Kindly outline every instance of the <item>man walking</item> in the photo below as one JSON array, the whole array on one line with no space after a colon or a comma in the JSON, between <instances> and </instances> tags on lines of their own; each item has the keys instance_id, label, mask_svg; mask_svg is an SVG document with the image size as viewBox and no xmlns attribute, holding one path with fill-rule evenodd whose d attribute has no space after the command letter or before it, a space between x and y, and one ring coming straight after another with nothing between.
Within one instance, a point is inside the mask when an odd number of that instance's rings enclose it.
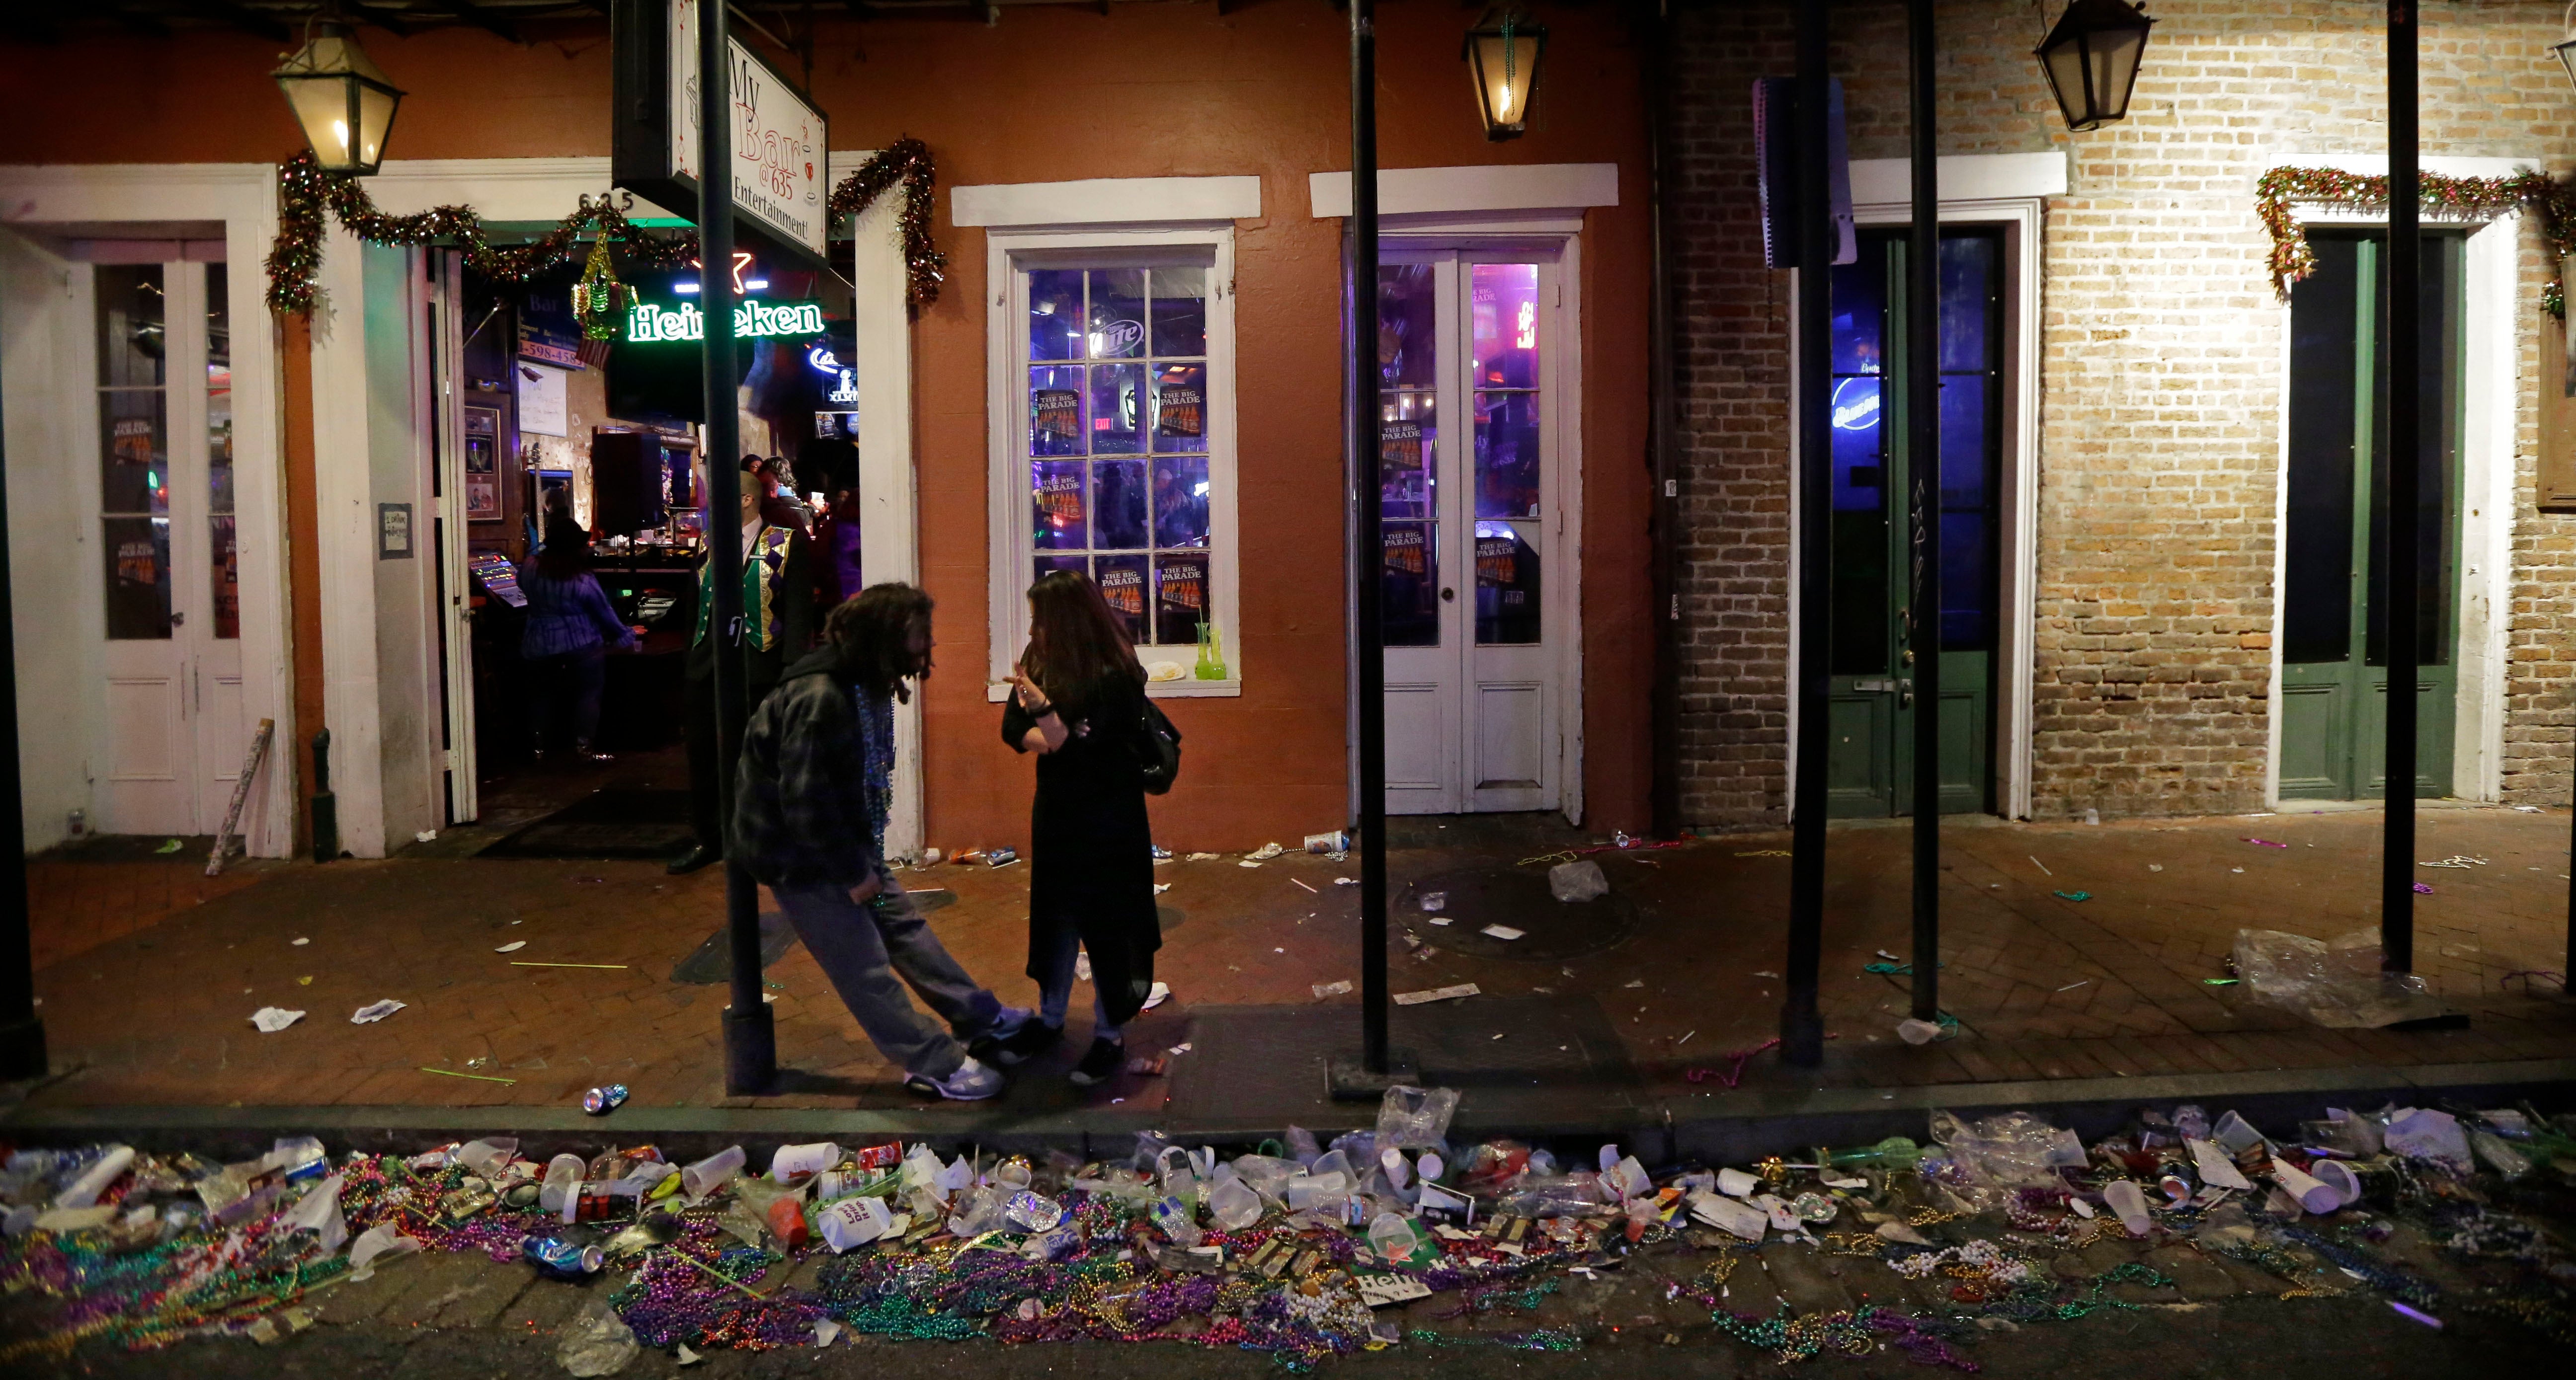
<instances>
[{"instance_id":1,"label":"man walking","mask_svg":"<svg viewBox=\"0 0 2576 1380\"><path fill-rule=\"evenodd\" d=\"M956 1100L991 1098L1003 1088L1002 1075L968 1053L1007 1041L1031 1018L1027 1009L1007 1007L961 969L885 866L881 850L892 788L894 707L931 668L931 599L912 585L889 583L870 587L829 614L823 644L791 667L749 720L741 746L729 849L777 898L790 923L878 1050L904 1070L911 1091ZM912 1006L905 983L937 1013L947 1030Z\"/></svg>"}]
</instances>

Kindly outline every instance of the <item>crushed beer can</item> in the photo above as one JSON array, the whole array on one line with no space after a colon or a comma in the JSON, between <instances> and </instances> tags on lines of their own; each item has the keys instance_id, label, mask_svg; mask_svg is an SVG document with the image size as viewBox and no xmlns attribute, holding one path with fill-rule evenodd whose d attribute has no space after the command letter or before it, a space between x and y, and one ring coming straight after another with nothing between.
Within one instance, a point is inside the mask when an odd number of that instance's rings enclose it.
<instances>
[{"instance_id":1,"label":"crushed beer can","mask_svg":"<svg viewBox=\"0 0 2576 1380\"><path fill-rule=\"evenodd\" d=\"M622 1084L611 1084L600 1087L595 1087L585 1092L582 1098L582 1109L589 1115L604 1115L616 1109L626 1101L630 1095L627 1087Z\"/></svg>"},{"instance_id":2,"label":"crushed beer can","mask_svg":"<svg viewBox=\"0 0 2576 1380\"><path fill-rule=\"evenodd\" d=\"M522 1256L542 1273L558 1279L578 1280L601 1271L605 1262L605 1255L601 1247L572 1240L559 1236L532 1236L523 1239Z\"/></svg>"}]
</instances>

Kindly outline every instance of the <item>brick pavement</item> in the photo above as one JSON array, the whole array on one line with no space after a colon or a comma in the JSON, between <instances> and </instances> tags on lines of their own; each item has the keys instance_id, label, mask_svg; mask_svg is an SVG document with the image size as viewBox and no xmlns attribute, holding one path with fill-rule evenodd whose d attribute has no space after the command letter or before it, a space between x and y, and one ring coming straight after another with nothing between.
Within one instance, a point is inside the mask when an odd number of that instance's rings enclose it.
<instances>
[{"instance_id":1,"label":"brick pavement","mask_svg":"<svg viewBox=\"0 0 2576 1380\"><path fill-rule=\"evenodd\" d=\"M719 874L673 879L647 864L426 857L267 868L196 904L149 917L185 889L147 864L76 864L40 891L38 988L60 1077L31 1095L34 1105L564 1105L595 1082L625 1081L640 1105L895 1106L906 1099L800 948L770 969L787 1091L756 1103L722 1097L718 1017L725 989L671 983L670 968L712 932L722 911ZM1909 940L1904 829L1862 825L1833 832L1822 1004L1833 1039L1822 1071L1751 1060L1745 1087L1878 1087L2292 1068L2469 1063L2576 1055L2576 1010L2514 972L2563 966L2567 816L2461 809L2425 812L2422 856L2478 855L2486 866L2423 872L2436 893L2418 899L2421 967L2436 991L2474 1016L2471 1030L2435 1033L2323 1030L2207 985L2243 923L2329 936L2372 922L2377 815L2339 812L2097 827L1960 822L1947 831L1943 1004L1963 1025L1959 1038L1913 1049L1891 1033L1909 1003L1904 980L1863 972L1879 948L1903 955ZM1778 836L1735 836L1605 861L1614 883L1642 907L1637 932L1616 946L1559 964L1440 949L1392 957L1397 990L1474 981L1488 994L1583 993L1602 1003L1652 1087L1723 1108L1723 1093L1683 1078L1775 1033L1788 868ZM1138 1025L1137 1049L1178 1042L1197 1004L1317 1004L1311 986L1356 976L1356 893L1330 880L1356 868L1298 854L1252 871L1227 860L1166 865L1172 924L1159 970L1178 995ZM946 866L909 875L959 897L934 918L952 950L1011 1001L1034 999L1023 974L1025 870ZM1159 1105L1165 1081L1130 1078L1083 1095L1055 1076L1080 1040L1011 1092L1013 1111ZM1497 858L1487 849L1405 849L1393 859L1400 882ZM247 1017L269 1004L310 1012L285 1033L258 1034ZM387 996L410 1006L379 1025L349 1025L355 1008ZM620 969L519 969L513 960L626 964ZM480 1082L421 1072L423 1066L517 1081Z\"/></svg>"}]
</instances>

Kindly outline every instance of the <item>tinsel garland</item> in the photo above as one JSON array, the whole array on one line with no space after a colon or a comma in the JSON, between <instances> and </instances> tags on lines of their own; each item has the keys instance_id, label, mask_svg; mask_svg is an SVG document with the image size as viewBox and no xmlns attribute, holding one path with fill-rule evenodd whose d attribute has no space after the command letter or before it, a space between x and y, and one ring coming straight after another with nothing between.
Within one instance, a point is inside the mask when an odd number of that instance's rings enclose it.
<instances>
[{"instance_id":1,"label":"tinsel garland","mask_svg":"<svg viewBox=\"0 0 2576 1380\"><path fill-rule=\"evenodd\" d=\"M468 206L443 206L401 217L380 211L357 177L323 171L307 149L281 166L279 174L280 227L265 265L269 278L268 301L273 312L308 316L316 305L326 217L335 217L348 232L372 244L409 247L447 240L463 250L467 265L493 281L518 284L571 259L585 231L601 241L620 241L632 257L659 268L681 267L699 254L695 232L648 233L629 223L634 198L582 197L579 206L538 239L520 244L494 245L479 214ZM906 136L878 153L831 190L826 207L832 219L861 214L887 191L900 185L904 194L898 217L906 268L908 308L916 315L935 301L943 284L946 256L932 243L931 228L935 162L923 142Z\"/></svg>"},{"instance_id":2,"label":"tinsel garland","mask_svg":"<svg viewBox=\"0 0 2576 1380\"><path fill-rule=\"evenodd\" d=\"M2419 172L2419 200L2424 212L2438 219L2476 219L2505 214L2527 206L2537 212L2539 232L2549 252L2550 275L2542 291L2542 307L2553 317L2564 318L2566 308L2561 263L2576 246L2576 184L2557 182L2537 171L2490 178L2462 178ZM2277 292L2285 302L2293 285L2313 272L2317 261L2293 212L2293 203L2310 203L2361 211L2383 211L2389 202L2388 177L2321 168L2276 167L2263 174L2256 184L2256 208L2272 240L2268 266Z\"/></svg>"}]
</instances>

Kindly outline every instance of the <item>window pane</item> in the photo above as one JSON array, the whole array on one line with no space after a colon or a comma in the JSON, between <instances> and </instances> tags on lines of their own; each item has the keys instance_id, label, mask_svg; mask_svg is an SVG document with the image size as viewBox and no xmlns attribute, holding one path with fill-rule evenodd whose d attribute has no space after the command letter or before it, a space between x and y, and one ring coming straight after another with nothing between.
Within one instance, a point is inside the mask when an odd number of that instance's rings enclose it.
<instances>
[{"instance_id":1,"label":"window pane","mask_svg":"<svg viewBox=\"0 0 2576 1380\"><path fill-rule=\"evenodd\" d=\"M1145 462L1136 460L1094 462L1093 547L1105 550L1136 549L1148 546L1147 497L1145 482Z\"/></svg>"},{"instance_id":2,"label":"window pane","mask_svg":"<svg viewBox=\"0 0 2576 1380\"><path fill-rule=\"evenodd\" d=\"M1089 558L1081 555L1065 556L1041 555L1035 558L1033 565L1033 580L1060 571L1065 571L1089 577Z\"/></svg>"},{"instance_id":3,"label":"window pane","mask_svg":"<svg viewBox=\"0 0 2576 1380\"><path fill-rule=\"evenodd\" d=\"M1032 463L1033 489L1033 543L1039 550L1079 550L1088 547L1081 461L1036 461Z\"/></svg>"},{"instance_id":4,"label":"window pane","mask_svg":"<svg viewBox=\"0 0 2576 1380\"><path fill-rule=\"evenodd\" d=\"M144 517L111 517L103 519L105 560L107 637L119 640L166 639L171 636L172 590L169 575L169 536L167 519Z\"/></svg>"},{"instance_id":5,"label":"window pane","mask_svg":"<svg viewBox=\"0 0 2576 1380\"><path fill-rule=\"evenodd\" d=\"M1207 419L1204 365L1168 363L1154 365L1153 402L1154 416L1153 449L1158 452L1204 452L1207 448Z\"/></svg>"},{"instance_id":6,"label":"window pane","mask_svg":"<svg viewBox=\"0 0 2576 1380\"><path fill-rule=\"evenodd\" d=\"M1433 454L1436 442L1435 399L1429 392L1383 395L1385 411L1395 416L1380 423L1380 473L1382 516L1388 518L1436 518L1436 467Z\"/></svg>"},{"instance_id":7,"label":"window pane","mask_svg":"<svg viewBox=\"0 0 2576 1380\"><path fill-rule=\"evenodd\" d=\"M1831 276L1831 371L1837 374L1876 374L1882 372L1882 335L1885 328L1885 282L1888 254L1875 242L1852 264L1835 266Z\"/></svg>"},{"instance_id":8,"label":"window pane","mask_svg":"<svg viewBox=\"0 0 2576 1380\"><path fill-rule=\"evenodd\" d=\"M1475 385L1488 388L1534 388L1538 386L1538 270L1535 264L1480 264L1473 266L1471 300Z\"/></svg>"},{"instance_id":9,"label":"window pane","mask_svg":"<svg viewBox=\"0 0 2576 1380\"><path fill-rule=\"evenodd\" d=\"M231 390L226 265L207 265L208 309L207 407L209 471L211 578L215 636L219 639L239 638L235 511L233 487Z\"/></svg>"},{"instance_id":10,"label":"window pane","mask_svg":"<svg viewBox=\"0 0 2576 1380\"><path fill-rule=\"evenodd\" d=\"M1202 553L1157 555L1154 559L1156 619L1156 642L1167 645L1195 643L1203 617L1209 588L1208 556Z\"/></svg>"},{"instance_id":11,"label":"window pane","mask_svg":"<svg viewBox=\"0 0 2576 1380\"><path fill-rule=\"evenodd\" d=\"M1143 451L1144 367L1136 364L1094 365L1090 370L1092 451L1097 454L1131 454Z\"/></svg>"},{"instance_id":12,"label":"window pane","mask_svg":"<svg viewBox=\"0 0 2576 1380\"><path fill-rule=\"evenodd\" d=\"M107 513L166 514L168 510L168 459L164 392L138 391L107 391L99 394L103 436L101 511Z\"/></svg>"},{"instance_id":13,"label":"window pane","mask_svg":"<svg viewBox=\"0 0 2576 1380\"><path fill-rule=\"evenodd\" d=\"M1537 517L1540 513L1541 487L1540 401L1537 393L1479 393L1475 396L1476 420L1476 516L1488 519Z\"/></svg>"},{"instance_id":14,"label":"window pane","mask_svg":"<svg viewBox=\"0 0 2576 1380\"><path fill-rule=\"evenodd\" d=\"M1206 316L1205 297L1208 269L1197 266L1156 267L1150 271L1151 301L1151 351L1158 355L1203 356L1206 352Z\"/></svg>"},{"instance_id":15,"label":"window pane","mask_svg":"<svg viewBox=\"0 0 2576 1380\"><path fill-rule=\"evenodd\" d=\"M1522 645L1539 643L1540 639L1540 568L1538 554L1523 534L1526 524L1481 521L1476 524L1476 638L1478 645Z\"/></svg>"},{"instance_id":16,"label":"window pane","mask_svg":"<svg viewBox=\"0 0 2576 1380\"><path fill-rule=\"evenodd\" d=\"M1831 589L1833 630L1828 673L1836 675L1874 675L1886 672L1889 659L1889 505L1879 379L1873 375L1838 378L1834 395L1832 444Z\"/></svg>"},{"instance_id":17,"label":"window pane","mask_svg":"<svg viewBox=\"0 0 2576 1380\"><path fill-rule=\"evenodd\" d=\"M1078 359L1083 355L1083 332L1082 271L1078 270L1040 270L1029 273L1028 298L1029 359L1034 360Z\"/></svg>"},{"instance_id":18,"label":"window pane","mask_svg":"<svg viewBox=\"0 0 2576 1380\"><path fill-rule=\"evenodd\" d=\"M1939 396L1941 477L1938 499L1942 535L1941 646L1948 651L1990 650L1994 644L1991 611L1995 600L1992 560L1994 493L1989 422L2000 382L1984 374L1944 376Z\"/></svg>"},{"instance_id":19,"label":"window pane","mask_svg":"<svg viewBox=\"0 0 2576 1380\"><path fill-rule=\"evenodd\" d=\"M230 515L210 518L212 595L215 635L218 639L237 639L240 635L236 519Z\"/></svg>"},{"instance_id":20,"label":"window pane","mask_svg":"<svg viewBox=\"0 0 2576 1380\"><path fill-rule=\"evenodd\" d=\"M1146 640L1145 580L1147 556L1137 555L1099 556L1095 560L1095 579L1107 604L1120 620L1131 641L1140 643Z\"/></svg>"},{"instance_id":21,"label":"window pane","mask_svg":"<svg viewBox=\"0 0 2576 1380\"><path fill-rule=\"evenodd\" d=\"M1379 352L1381 383L1390 387L1432 389L1437 385L1436 332L1437 315L1436 278L1433 264L1382 264L1379 270L1380 299Z\"/></svg>"},{"instance_id":22,"label":"window pane","mask_svg":"<svg viewBox=\"0 0 2576 1380\"><path fill-rule=\"evenodd\" d=\"M1389 522L1382 527L1383 576L1382 612L1384 644L1396 648L1440 645L1438 583L1437 524L1432 522Z\"/></svg>"},{"instance_id":23,"label":"window pane","mask_svg":"<svg viewBox=\"0 0 2576 1380\"><path fill-rule=\"evenodd\" d=\"M1206 546L1209 536L1209 472L1207 459L1162 457L1153 461L1153 502L1154 546L1166 548Z\"/></svg>"},{"instance_id":24,"label":"window pane","mask_svg":"<svg viewBox=\"0 0 2576 1380\"><path fill-rule=\"evenodd\" d=\"M157 387L164 384L165 348L163 270L161 265L106 265L95 268L96 311L98 324L98 381L101 387Z\"/></svg>"},{"instance_id":25,"label":"window pane","mask_svg":"<svg viewBox=\"0 0 2576 1380\"><path fill-rule=\"evenodd\" d=\"M2360 243L2350 237L2311 236L2318 267L2292 290L2283 626L2283 658L2288 663L2343 661L2350 655L2355 419Z\"/></svg>"},{"instance_id":26,"label":"window pane","mask_svg":"<svg viewBox=\"0 0 2576 1380\"><path fill-rule=\"evenodd\" d=\"M1086 447L1082 425L1083 403L1083 369L1078 366L1050 368L1040 367L1030 369L1031 454L1046 456L1082 454Z\"/></svg>"},{"instance_id":27,"label":"window pane","mask_svg":"<svg viewBox=\"0 0 2576 1380\"><path fill-rule=\"evenodd\" d=\"M1093 358L1130 358L1145 354L1145 271L1141 269L1091 270L1090 274L1089 355Z\"/></svg>"},{"instance_id":28,"label":"window pane","mask_svg":"<svg viewBox=\"0 0 2576 1380\"><path fill-rule=\"evenodd\" d=\"M1940 243L1939 366L1943 371L1965 370L1980 371L1999 367L1998 352L1990 327L1996 263L2001 251L2000 237L1981 234L1942 238Z\"/></svg>"}]
</instances>

